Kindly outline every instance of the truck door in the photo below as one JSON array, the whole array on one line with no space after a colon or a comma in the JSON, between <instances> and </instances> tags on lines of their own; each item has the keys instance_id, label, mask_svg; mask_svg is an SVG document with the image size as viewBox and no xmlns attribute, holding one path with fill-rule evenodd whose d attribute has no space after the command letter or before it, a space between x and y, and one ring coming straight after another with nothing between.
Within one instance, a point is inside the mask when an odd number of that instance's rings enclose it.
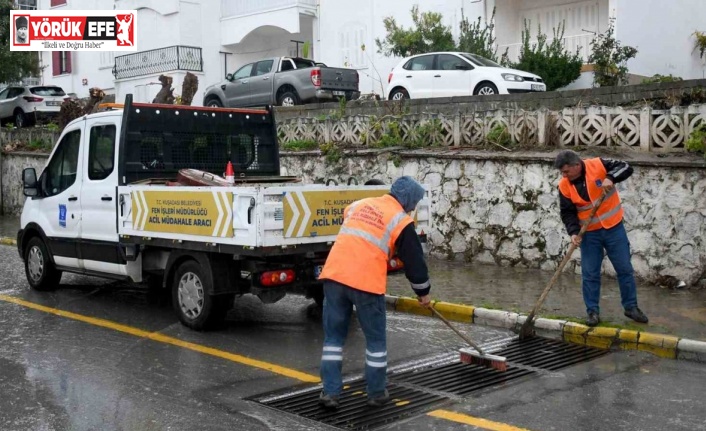
<instances>
[{"instance_id":1,"label":"truck door","mask_svg":"<svg viewBox=\"0 0 706 431\"><path fill-rule=\"evenodd\" d=\"M87 270L115 274L124 274L125 262L119 250L117 228L117 194L118 174L116 166L117 155L116 140L117 132L115 123L104 117L86 120L86 144L83 153L82 185L80 197L82 213L82 225L80 233L80 246L83 268Z\"/></svg>"},{"instance_id":2,"label":"truck door","mask_svg":"<svg viewBox=\"0 0 706 431\"><path fill-rule=\"evenodd\" d=\"M85 121L71 126L66 129L40 178L42 197L37 200L35 219L44 231L52 255L57 267L80 268L78 239L81 227L81 208L80 195L82 179L80 174L83 162L82 157L83 148L81 144Z\"/></svg>"},{"instance_id":3,"label":"truck door","mask_svg":"<svg viewBox=\"0 0 706 431\"><path fill-rule=\"evenodd\" d=\"M250 104L254 106L265 106L273 103L273 77L272 70L274 62L275 61L272 59L256 62L250 82L250 93L251 97Z\"/></svg>"},{"instance_id":4,"label":"truck door","mask_svg":"<svg viewBox=\"0 0 706 431\"><path fill-rule=\"evenodd\" d=\"M244 66L237 70L233 76L232 81L224 86L227 87L224 89L227 107L241 107L250 105L250 86L251 74L254 63L252 63Z\"/></svg>"}]
</instances>

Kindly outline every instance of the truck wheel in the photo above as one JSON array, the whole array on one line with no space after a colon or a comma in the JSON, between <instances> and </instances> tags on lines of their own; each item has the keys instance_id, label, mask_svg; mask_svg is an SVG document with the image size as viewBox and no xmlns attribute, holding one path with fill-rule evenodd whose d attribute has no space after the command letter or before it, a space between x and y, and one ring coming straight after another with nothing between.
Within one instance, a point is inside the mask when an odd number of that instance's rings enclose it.
<instances>
[{"instance_id":1,"label":"truck wheel","mask_svg":"<svg viewBox=\"0 0 706 431\"><path fill-rule=\"evenodd\" d=\"M209 99L206 104L207 107L223 107L223 105L220 101L220 100L216 98L211 98L213 99Z\"/></svg>"},{"instance_id":2,"label":"truck wheel","mask_svg":"<svg viewBox=\"0 0 706 431\"><path fill-rule=\"evenodd\" d=\"M27 279L32 289L40 291L47 291L56 289L60 281L62 275L61 271L57 270L50 258L46 247L43 241L39 237L34 237L29 241L25 250L25 270Z\"/></svg>"},{"instance_id":3,"label":"truck wheel","mask_svg":"<svg viewBox=\"0 0 706 431\"><path fill-rule=\"evenodd\" d=\"M206 293L213 290L208 281L200 264L192 259L182 263L178 268L175 275L172 291L172 300L174 309L182 323L189 328L196 330L203 330L213 328L224 321L227 311L233 306L234 295L210 295Z\"/></svg>"},{"instance_id":4,"label":"truck wheel","mask_svg":"<svg viewBox=\"0 0 706 431\"><path fill-rule=\"evenodd\" d=\"M299 99L297 95L294 91L289 90L282 93L279 98L278 103L281 106L294 106L299 104Z\"/></svg>"}]
</instances>

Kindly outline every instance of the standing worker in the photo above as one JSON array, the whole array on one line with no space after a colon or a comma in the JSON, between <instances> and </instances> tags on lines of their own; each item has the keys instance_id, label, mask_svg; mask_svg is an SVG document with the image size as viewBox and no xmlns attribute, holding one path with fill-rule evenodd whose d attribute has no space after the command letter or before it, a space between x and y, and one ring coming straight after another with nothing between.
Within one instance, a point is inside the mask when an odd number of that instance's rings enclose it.
<instances>
[{"instance_id":1,"label":"standing worker","mask_svg":"<svg viewBox=\"0 0 706 431\"><path fill-rule=\"evenodd\" d=\"M630 245L623 222L623 210L618 192L614 185L627 179L633 174L633 168L623 161L598 158L582 160L573 150L563 150L556 156L554 167L560 170L563 178L559 182L561 218L573 243L581 248L582 289L587 315L586 325L595 327L600 321L600 310L599 306L601 283L601 267L605 251L616 271L625 315L635 321L641 323L647 323L649 318L638 308L635 278L631 261ZM592 220L587 220L593 208L592 202L597 201L603 192L607 195ZM583 223L590 223L582 239L577 236Z\"/></svg>"},{"instance_id":2,"label":"standing worker","mask_svg":"<svg viewBox=\"0 0 706 431\"><path fill-rule=\"evenodd\" d=\"M430 282L421 244L414 227L414 220L407 214L415 209L424 194L424 188L409 176L402 176L394 182L389 193L380 197L363 199L352 203L345 210L343 223L320 276L324 283L323 327L325 335L321 365L321 374L323 389L320 395L320 403L327 408L336 409L339 405L339 397L342 390L342 373L343 347L346 339L353 305L366 339L366 358L365 375L367 386L367 404L376 407L381 406L389 401L389 392L385 389L387 364L386 331L386 306L385 299L387 275L387 263L396 249L397 255L403 262L406 276L421 304L426 307L430 306Z\"/></svg>"}]
</instances>

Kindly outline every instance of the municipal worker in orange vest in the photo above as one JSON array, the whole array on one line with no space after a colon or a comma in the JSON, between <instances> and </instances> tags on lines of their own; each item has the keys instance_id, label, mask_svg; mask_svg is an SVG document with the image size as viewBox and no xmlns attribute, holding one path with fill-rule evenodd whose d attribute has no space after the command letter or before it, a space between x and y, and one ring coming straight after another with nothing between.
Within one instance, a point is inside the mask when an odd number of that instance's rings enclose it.
<instances>
[{"instance_id":1,"label":"municipal worker in orange vest","mask_svg":"<svg viewBox=\"0 0 706 431\"><path fill-rule=\"evenodd\" d=\"M389 394L386 388L387 351L386 344L386 309L385 298L387 275L387 263L395 251L404 264L405 274L422 305L428 307L430 303L430 282L421 244L415 229L414 222L408 213L414 210L424 194L423 187L407 175L394 181L389 194L380 197L363 199L352 203L344 211L344 221L320 276L324 283L323 327L325 335L321 364L321 376L323 383L323 390L320 395L320 403L330 409L338 408L342 384L343 347L346 339L353 306L366 339L366 358L365 375L367 386L367 404L374 407L382 406L389 401Z\"/></svg>"},{"instance_id":2,"label":"municipal worker in orange vest","mask_svg":"<svg viewBox=\"0 0 706 431\"><path fill-rule=\"evenodd\" d=\"M561 218L573 243L580 246L581 252L582 286L584 300L588 317L585 323L589 326L596 326L600 321L600 310L599 306L601 283L601 267L604 255L608 256L617 274L624 314L635 321L642 323L648 323L648 317L638 308L635 278L631 260L630 245L623 222L623 210L618 192L614 185L627 179L633 173L633 168L623 161L599 158L582 160L577 153L570 150L560 151L556 158L553 166L560 170L563 178L559 182ZM592 203L599 199L604 191L606 197L593 218L588 220L593 207ZM583 223L590 224L582 239L577 237Z\"/></svg>"}]
</instances>

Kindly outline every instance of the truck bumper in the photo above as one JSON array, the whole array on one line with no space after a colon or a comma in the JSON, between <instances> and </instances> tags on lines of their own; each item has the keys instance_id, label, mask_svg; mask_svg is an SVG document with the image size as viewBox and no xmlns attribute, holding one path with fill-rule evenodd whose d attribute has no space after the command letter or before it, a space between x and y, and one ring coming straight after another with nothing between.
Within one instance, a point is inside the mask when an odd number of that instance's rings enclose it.
<instances>
[{"instance_id":1,"label":"truck bumper","mask_svg":"<svg viewBox=\"0 0 706 431\"><path fill-rule=\"evenodd\" d=\"M342 95L334 95L332 90L326 90L320 89L316 91L315 96L320 102L331 101L336 101ZM345 95L347 101L359 99L360 95L360 91L342 91Z\"/></svg>"}]
</instances>

